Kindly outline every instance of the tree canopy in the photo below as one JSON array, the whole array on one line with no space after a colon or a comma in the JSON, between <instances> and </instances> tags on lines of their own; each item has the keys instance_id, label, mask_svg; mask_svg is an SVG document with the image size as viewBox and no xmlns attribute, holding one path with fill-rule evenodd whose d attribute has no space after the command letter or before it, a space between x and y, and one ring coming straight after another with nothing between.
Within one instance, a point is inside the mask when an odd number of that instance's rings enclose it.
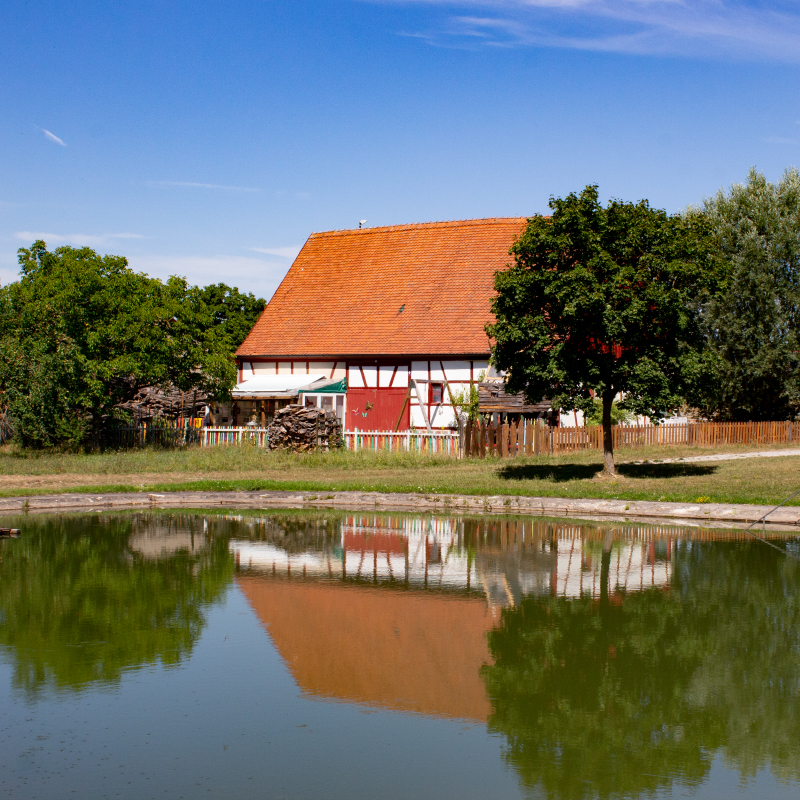
<instances>
[{"instance_id":1,"label":"tree canopy","mask_svg":"<svg viewBox=\"0 0 800 800\"><path fill-rule=\"evenodd\" d=\"M550 397L555 408L591 408L594 395L602 401L606 472L614 474L611 428L612 401L622 392L626 409L657 419L681 403L684 367L702 347L699 313L702 301L715 280L707 219L697 215L673 215L651 208L645 199L637 204L615 200L602 207L596 186L587 186L581 193L550 199L551 217L535 215L510 250L515 263L495 276L496 295L491 306L497 321L486 329L493 339L492 360L497 368L505 371L508 390L523 393L531 403Z\"/></svg>"},{"instance_id":2,"label":"tree canopy","mask_svg":"<svg viewBox=\"0 0 800 800\"><path fill-rule=\"evenodd\" d=\"M204 627L208 607L219 600L231 582L234 567L226 536L210 537L194 552L182 548L155 558L136 550L135 533L151 533L171 522L168 516L155 514L148 516L39 516L14 521L24 526L24 537L0 543L0 579L4 590L0 595L0 643L10 656L15 687L32 696L45 689L78 691L96 682L117 682L125 671L151 664L175 665L190 654ZM170 530L194 532L199 540L203 536L202 520L183 519Z\"/></svg>"},{"instance_id":3,"label":"tree canopy","mask_svg":"<svg viewBox=\"0 0 800 800\"><path fill-rule=\"evenodd\" d=\"M731 420L772 420L794 418L800 411L800 171L790 168L777 183L769 183L761 173L751 170L747 181L707 200L701 212L713 230L715 250L725 265L727 277L723 290L717 293L708 304L704 318L705 330L709 346L706 358L708 380L694 387L689 399L709 415Z\"/></svg>"},{"instance_id":4,"label":"tree canopy","mask_svg":"<svg viewBox=\"0 0 800 800\"><path fill-rule=\"evenodd\" d=\"M62 247L50 252L42 240L19 250L20 280L0 289L0 411L5 413L18 440L25 445L77 444L98 436L118 414L117 407L146 386L174 386L185 392L197 388L213 397L224 398L236 381L233 353L263 307L265 302L226 286L192 287L183 278L171 277L165 282L131 270L122 256L101 256L89 248Z\"/></svg>"},{"instance_id":5,"label":"tree canopy","mask_svg":"<svg viewBox=\"0 0 800 800\"><path fill-rule=\"evenodd\" d=\"M553 800L578 800L668 793L683 784L696 785L705 779L718 752L746 778L769 766L780 780L800 780L800 720L798 650L800 646L800 603L797 591L800 563L759 543L690 543L675 552L671 587L592 598L531 597L503 611L502 625L488 635L494 664L483 669L493 710L488 727L507 738L506 759L516 768L523 783Z\"/></svg>"}]
</instances>

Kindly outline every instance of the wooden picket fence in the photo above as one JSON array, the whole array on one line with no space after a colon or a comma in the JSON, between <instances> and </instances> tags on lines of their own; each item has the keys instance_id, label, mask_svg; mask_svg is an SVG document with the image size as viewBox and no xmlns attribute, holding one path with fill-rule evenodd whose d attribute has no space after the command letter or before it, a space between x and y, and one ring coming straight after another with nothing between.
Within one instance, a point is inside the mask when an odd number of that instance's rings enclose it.
<instances>
[{"instance_id":1,"label":"wooden picket fence","mask_svg":"<svg viewBox=\"0 0 800 800\"><path fill-rule=\"evenodd\" d=\"M614 426L612 432L614 449L663 445L681 445L712 446L736 444L751 445L789 444L800 442L800 422L696 422L692 423L633 426ZM530 421L511 422L498 425L482 422L466 424L464 435L463 454L468 457L535 455L543 453L560 453L586 449L602 449L602 426L552 428Z\"/></svg>"}]
</instances>

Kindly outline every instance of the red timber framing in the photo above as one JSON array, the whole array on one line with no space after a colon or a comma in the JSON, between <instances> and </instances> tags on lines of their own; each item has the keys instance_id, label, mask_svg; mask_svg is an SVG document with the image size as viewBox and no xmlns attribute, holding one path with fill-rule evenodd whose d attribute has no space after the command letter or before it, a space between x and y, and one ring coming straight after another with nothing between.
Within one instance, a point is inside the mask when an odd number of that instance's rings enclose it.
<instances>
[{"instance_id":1,"label":"red timber framing","mask_svg":"<svg viewBox=\"0 0 800 800\"><path fill-rule=\"evenodd\" d=\"M346 424L348 430L394 430L399 418L400 429L449 429L458 425L452 397L466 391L487 371L491 344L486 334L486 324L492 321L491 305L496 272L509 266L509 249L527 225L527 217L503 217L320 232L311 234L255 325L237 350L241 384L261 374L281 375L314 374L348 382Z\"/></svg>"},{"instance_id":2,"label":"red timber framing","mask_svg":"<svg viewBox=\"0 0 800 800\"><path fill-rule=\"evenodd\" d=\"M347 378L345 425L347 430L406 430L410 428L442 430L457 427L456 413L453 407L453 398L468 391L471 384L477 384L488 369L488 356L483 354L468 354L463 357L417 356L381 358L325 357L282 358L254 357L239 360L239 382L261 375L320 375L332 379Z\"/></svg>"}]
</instances>

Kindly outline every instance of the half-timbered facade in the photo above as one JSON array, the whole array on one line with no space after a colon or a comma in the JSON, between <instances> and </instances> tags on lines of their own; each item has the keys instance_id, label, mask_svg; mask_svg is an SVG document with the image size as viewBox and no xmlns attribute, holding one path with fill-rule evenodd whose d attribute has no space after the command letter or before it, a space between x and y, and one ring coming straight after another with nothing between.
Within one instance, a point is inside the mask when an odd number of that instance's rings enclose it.
<instances>
[{"instance_id":1,"label":"half-timbered facade","mask_svg":"<svg viewBox=\"0 0 800 800\"><path fill-rule=\"evenodd\" d=\"M457 423L452 400L489 374L490 343L484 328L490 320L494 273L509 264L508 250L525 226L526 218L495 218L312 233L254 328L237 351L239 378L231 422L270 418L278 405L298 401L338 411L347 429L382 430L452 427Z\"/></svg>"}]
</instances>

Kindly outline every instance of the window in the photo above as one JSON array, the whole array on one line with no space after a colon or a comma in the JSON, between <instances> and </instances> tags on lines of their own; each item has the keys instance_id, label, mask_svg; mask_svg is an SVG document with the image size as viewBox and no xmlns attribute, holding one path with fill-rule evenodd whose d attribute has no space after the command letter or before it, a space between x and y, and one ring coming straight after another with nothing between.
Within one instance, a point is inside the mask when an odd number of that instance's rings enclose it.
<instances>
[{"instance_id":1,"label":"window","mask_svg":"<svg viewBox=\"0 0 800 800\"><path fill-rule=\"evenodd\" d=\"M305 407L317 407L317 396L305 394Z\"/></svg>"},{"instance_id":2,"label":"window","mask_svg":"<svg viewBox=\"0 0 800 800\"><path fill-rule=\"evenodd\" d=\"M435 405L440 405L443 401L444 387L443 383L430 383L430 404Z\"/></svg>"}]
</instances>

